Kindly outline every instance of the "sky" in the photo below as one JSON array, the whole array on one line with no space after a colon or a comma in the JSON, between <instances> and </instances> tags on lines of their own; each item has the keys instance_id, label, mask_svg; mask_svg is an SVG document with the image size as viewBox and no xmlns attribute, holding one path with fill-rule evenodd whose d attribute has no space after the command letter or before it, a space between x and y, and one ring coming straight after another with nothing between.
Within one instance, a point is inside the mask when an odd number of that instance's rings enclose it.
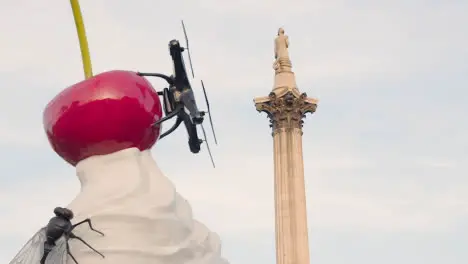
<instances>
[{"instance_id":1,"label":"sky","mask_svg":"<svg viewBox=\"0 0 468 264\"><path fill-rule=\"evenodd\" d=\"M466 103L468 96L468 1L444 1L294 0L284 1L274 0L238 1L216 0L167 1L151 0L80 0L95 73L118 69L122 70L171 72L172 68L167 49L167 42L173 38L184 39L179 19L184 19L188 31L196 78L193 83L199 99L202 95L198 82L203 79L209 96L219 145L215 147L210 133L209 138L217 168L213 170L206 149L194 156L187 150L185 130L180 130L156 144L152 151L163 172L172 180L181 194L191 202L195 217L221 236L223 243L223 254L232 264L275 263L272 140L266 115L255 112L253 97L268 95L273 86L273 42L279 27L283 27L290 39L290 54L299 90L319 100L317 112L305 119L303 141L311 263L324 264L414 264L467 263L468 223L468 107ZM49 146L42 125L42 113L45 106L57 93L83 79L80 53L69 1L0 0L0 226L0 263L8 263L34 232L47 223L55 206L68 204L80 190L74 168L62 161ZM157 90L165 87L162 81L151 81ZM180 159L187 161L183 167L177 163Z\"/></svg>"}]
</instances>

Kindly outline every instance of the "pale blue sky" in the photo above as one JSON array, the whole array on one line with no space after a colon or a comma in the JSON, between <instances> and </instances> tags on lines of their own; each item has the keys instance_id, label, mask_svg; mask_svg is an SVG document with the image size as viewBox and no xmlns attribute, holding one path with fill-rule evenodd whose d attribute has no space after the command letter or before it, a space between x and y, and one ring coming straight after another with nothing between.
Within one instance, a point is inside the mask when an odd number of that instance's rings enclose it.
<instances>
[{"instance_id":1,"label":"pale blue sky","mask_svg":"<svg viewBox=\"0 0 468 264\"><path fill-rule=\"evenodd\" d=\"M81 0L95 72L117 69L171 72L171 66L166 44L171 38L183 38L179 20L183 17L187 26L196 74L207 86L220 145L212 147L218 167L212 170L207 153L194 156L186 148L185 131L181 130L156 145L153 152L163 171L176 185L180 193L191 202L195 216L223 238L223 255L234 264L274 263L274 245L272 141L266 115L256 113L252 100L256 96L268 95L273 83L273 41L278 27L283 26L290 37L290 52L299 89L320 100L317 113L307 117L304 127L304 155L307 189L312 263L327 264L441 264L465 264L468 260L468 138L467 106L468 92L468 3L464 1L346 1L264 0L250 1L194 0L190 1L120 0ZM73 168L63 162L49 147L42 129L42 113L44 105L58 92L83 78L78 44L68 1L0 0L0 103L0 263L7 263L32 234L48 220L52 207L69 203L80 188ZM173 161L181 156L189 162L181 168ZM164 83L158 81L153 83L159 90Z\"/></svg>"}]
</instances>

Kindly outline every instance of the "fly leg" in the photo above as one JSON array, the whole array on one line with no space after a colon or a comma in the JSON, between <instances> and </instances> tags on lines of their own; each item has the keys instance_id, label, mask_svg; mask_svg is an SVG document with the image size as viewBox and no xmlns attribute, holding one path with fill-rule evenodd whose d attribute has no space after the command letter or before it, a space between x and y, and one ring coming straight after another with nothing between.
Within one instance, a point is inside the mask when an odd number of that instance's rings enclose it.
<instances>
[{"instance_id":1,"label":"fly leg","mask_svg":"<svg viewBox=\"0 0 468 264\"><path fill-rule=\"evenodd\" d=\"M75 258L71 253L68 241L71 238L67 235L65 235L66 243L65 241L66 245L66 249L67 253L72 259L76 264L79 264Z\"/></svg>"},{"instance_id":2,"label":"fly leg","mask_svg":"<svg viewBox=\"0 0 468 264\"><path fill-rule=\"evenodd\" d=\"M86 223L88 224L90 229L95 232L101 234L103 237L104 235L105 234L93 228L91 221L88 217L87 219L84 220L75 224L72 226L72 230L76 227L82 224Z\"/></svg>"},{"instance_id":3,"label":"fly leg","mask_svg":"<svg viewBox=\"0 0 468 264\"><path fill-rule=\"evenodd\" d=\"M55 246L55 244L51 244L47 241L45 241L44 244L44 252L42 257L40 261L40 264L45 264L45 262L47 258L47 257L52 250Z\"/></svg>"},{"instance_id":4,"label":"fly leg","mask_svg":"<svg viewBox=\"0 0 468 264\"><path fill-rule=\"evenodd\" d=\"M84 244L89 248L91 249L98 254L103 258L105 258L105 256L90 245L86 242L80 237L77 236L72 233L70 233L69 236L71 239L76 239L80 241Z\"/></svg>"}]
</instances>

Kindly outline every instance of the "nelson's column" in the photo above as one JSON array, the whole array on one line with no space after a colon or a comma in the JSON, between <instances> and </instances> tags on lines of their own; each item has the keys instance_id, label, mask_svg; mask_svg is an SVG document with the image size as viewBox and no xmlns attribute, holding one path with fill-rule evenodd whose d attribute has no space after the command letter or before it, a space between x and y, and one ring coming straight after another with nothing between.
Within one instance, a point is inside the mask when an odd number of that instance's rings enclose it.
<instances>
[{"instance_id":1,"label":"nelson's column","mask_svg":"<svg viewBox=\"0 0 468 264\"><path fill-rule=\"evenodd\" d=\"M307 97L306 93L301 93L297 87L288 51L289 43L288 38L285 34L281 27L275 40L275 61L273 65L275 72L273 91L267 97L259 97L254 99L256 109L260 112L266 112L270 120L274 145L274 179L276 254L277 264L310 264L308 239L307 216L302 145L302 124L306 113L314 113L317 107L318 100Z\"/></svg>"}]
</instances>

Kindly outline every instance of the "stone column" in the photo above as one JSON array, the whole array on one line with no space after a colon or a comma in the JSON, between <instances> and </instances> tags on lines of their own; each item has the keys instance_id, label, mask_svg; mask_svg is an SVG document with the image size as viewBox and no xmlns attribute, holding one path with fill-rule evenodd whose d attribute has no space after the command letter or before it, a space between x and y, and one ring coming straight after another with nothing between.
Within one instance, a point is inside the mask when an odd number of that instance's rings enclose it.
<instances>
[{"instance_id":1,"label":"stone column","mask_svg":"<svg viewBox=\"0 0 468 264\"><path fill-rule=\"evenodd\" d=\"M302 151L302 121L306 113L311 113L315 112L317 105L315 99L307 98L305 92L298 97L295 92L289 91L280 96L273 92L268 97L260 98L255 100L257 110L263 112L267 113L271 123L274 146L275 220L276 242L276 254L278 264L310 264L308 236L306 201L304 178L303 156Z\"/></svg>"}]
</instances>

